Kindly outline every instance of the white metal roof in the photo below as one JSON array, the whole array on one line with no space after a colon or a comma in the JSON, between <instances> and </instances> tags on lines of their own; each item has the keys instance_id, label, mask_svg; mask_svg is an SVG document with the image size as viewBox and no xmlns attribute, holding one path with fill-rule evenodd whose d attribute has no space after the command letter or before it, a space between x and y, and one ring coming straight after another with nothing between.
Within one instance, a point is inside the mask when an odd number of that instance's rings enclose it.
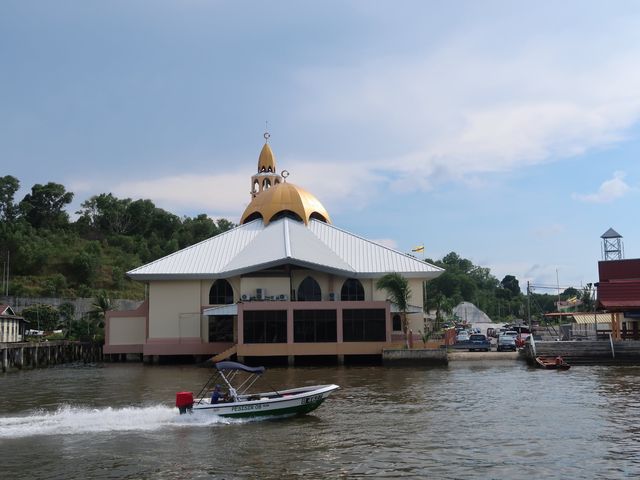
<instances>
[{"instance_id":1,"label":"white metal roof","mask_svg":"<svg viewBox=\"0 0 640 480\"><path fill-rule=\"evenodd\" d=\"M290 264L350 277L373 278L392 272L400 273L409 278L421 278L428 279L438 277L443 270L438 267L314 219L308 225L288 218L282 218L265 226L260 219L242 225L128 272L129 277L139 280L200 279L223 278L256 271L279 265Z\"/></svg>"}]
</instances>

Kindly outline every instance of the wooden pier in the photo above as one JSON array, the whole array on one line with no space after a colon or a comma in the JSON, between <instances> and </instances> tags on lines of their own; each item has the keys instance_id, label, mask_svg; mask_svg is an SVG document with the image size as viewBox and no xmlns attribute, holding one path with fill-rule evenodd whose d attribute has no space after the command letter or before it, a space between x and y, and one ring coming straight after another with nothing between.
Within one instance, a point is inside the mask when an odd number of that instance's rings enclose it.
<instances>
[{"instance_id":1,"label":"wooden pier","mask_svg":"<svg viewBox=\"0 0 640 480\"><path fill-rule=\"evenodd\" d=\"M78 362L90 363L102 360L102 346L94 343L69 341L51 341L45 342L0 343L0 357L2 364L2 372L18 369L29 368L39 368L58 364Z\"/></svg>"},{"instance_id":2,"label":"wooden pier","mask_svg":"<svg viewBox=\"0 0 640 480\"><path fill-rule=\"evenodd\" d=\"M640 365L640 341L604 339L606 340L576 341L536 341L527 344L521 353L530 364L534 364L536 356L548 356L553 357L562 356L565 361L571 365Z\"/></svg>"}]
</instances>

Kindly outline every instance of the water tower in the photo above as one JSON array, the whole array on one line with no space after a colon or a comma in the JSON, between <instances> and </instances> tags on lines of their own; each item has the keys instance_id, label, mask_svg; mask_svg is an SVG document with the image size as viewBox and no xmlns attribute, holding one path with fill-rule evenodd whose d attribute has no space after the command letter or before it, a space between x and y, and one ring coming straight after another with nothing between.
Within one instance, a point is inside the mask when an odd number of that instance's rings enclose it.
<instances>
[{"instance_id":1,"label":"water tower","mask_svg":"<svg viewBox=\"0 0 640 480\"><path fill-rule=\"evenodd\" d=\"M603 260L622 260L624 257L624 250L622 240L622 236L612 228L609 228L601 237L603 241L602 244L602 256Z\"/></svg>"}]
</instances>

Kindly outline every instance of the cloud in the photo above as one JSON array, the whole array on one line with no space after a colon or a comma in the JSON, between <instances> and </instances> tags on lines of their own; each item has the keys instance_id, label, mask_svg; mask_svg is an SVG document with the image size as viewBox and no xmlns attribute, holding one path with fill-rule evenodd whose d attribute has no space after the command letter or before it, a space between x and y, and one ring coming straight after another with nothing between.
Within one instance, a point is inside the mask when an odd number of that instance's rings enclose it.
<instances>
[{"instance_id":1,"label":"cloud","mask_svg":"<svg viewBox=\"0 0 640 480\"><path fill-rule=\"evenodd\" d=\"M519 48L500 47L489 51L471 36L460 41L452 41L435 51L426 51L410 57L404 56L370 59L348 67L309 68L300 72L297 79L305 97L312 99L303 106L300 115L304 120L333 122L355 133L380 131L381 146L369 145L377 157L367 160L366 166L391 179L391 186L397 190L428 190L447 181L465 181L470 177L501 172L512 172L528 166L557 161L625 140L626 131L640 118L640 66L635 60L640 53L635 46L616 45L611 51L578 62L576 54L602 39L569 38L557 45L552 38Z\"/></svg>"},{"instance_id":2,"label":"cloud","mask_svg":"<svg viewBox=\"0 0 640 480\"><path fill-rule=\"evenodd\" d=\"M610 203L622 197L633 189L624 181L626 174L620 171L616 171L611 179L604 181L600 186L597 192L589 194L581 194L573 193L571 198L588 203Z\"/></svg>"}]
</instances>

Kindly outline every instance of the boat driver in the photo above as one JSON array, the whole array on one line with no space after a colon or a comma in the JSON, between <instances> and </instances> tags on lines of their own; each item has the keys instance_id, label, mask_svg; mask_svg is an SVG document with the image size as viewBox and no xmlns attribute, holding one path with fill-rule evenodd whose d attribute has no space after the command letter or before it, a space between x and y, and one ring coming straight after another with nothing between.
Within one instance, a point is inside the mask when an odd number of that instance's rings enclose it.
<instances>
[{"instance_id":1,"label":"boat driver","mask_svg":"<svg viewBox=\"0 0 640 480\"><path fill-rule=\"evenodd\" d=\"M224 400L220 389L220 385L215 385L214 389L212 394L210 404L215 404L222 400Z\"/></svg>"}]
</instances>

